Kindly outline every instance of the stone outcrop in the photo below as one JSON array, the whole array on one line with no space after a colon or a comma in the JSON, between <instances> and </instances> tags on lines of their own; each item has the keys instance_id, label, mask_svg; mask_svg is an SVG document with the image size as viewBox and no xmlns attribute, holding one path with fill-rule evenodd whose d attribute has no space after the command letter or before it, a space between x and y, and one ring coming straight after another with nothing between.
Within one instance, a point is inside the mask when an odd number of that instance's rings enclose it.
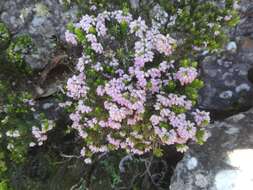
<instances>
[{"instance_id":1,"label":"stone outcrop","mask_svg":"<svg viewBox=\"0 0 253 190\"><path fill-rule=\"evenodd\" d=\"M0 19L7 25L11 32L14 36L22 34L27 34L31 36L35 45L36 51L30 55L25 57L26 62L31 65L32 68L37 69L42 69L48 62L52 58L56 45L56 39L63 39L66 28L67 22L75 21L77 16L78 10L77 6L73 6L66 8L62 2L57 0L41 0L37 1L31 0L0 0Z\"/></svg>"},{"instance_id":2,"label":"stone outcrop","mask_svg":"<svg viewBox=\"0 0 253 190\"><path fill-rule=\"evenodd\" d=\"M216 122L208 127L211 135L205 144L201 146L195 145L191 146L190 150L186 153L184 157L178 164L171 180L171 190L251 190L253 186L253 167L252 163L253 157L253 109L249 110L249 111L235 115L221 122Z\"/></svg>"},{"instance_id":3,"label":"stone outcrop","mask_svg":"<svg viewBox=\"0 0 253 190\"><path fill-rule=\"evenodd\" d=\"M205 82L205 87L201 90L199 103L202 108L213 111L216 111L220 113L224 111L232 113L231 111L236 111L238 112L253 105L252 96L253 88L252 81L253 75L249 72L253 67L253 24L253 5L252 1L246 0L242 0L239 8L241 19L240 24L230 31L230 42L226 45L225 49L221 55L217 56L212 55L205 58L201 64L201 76Z\"/></svg>"}]
</instances>

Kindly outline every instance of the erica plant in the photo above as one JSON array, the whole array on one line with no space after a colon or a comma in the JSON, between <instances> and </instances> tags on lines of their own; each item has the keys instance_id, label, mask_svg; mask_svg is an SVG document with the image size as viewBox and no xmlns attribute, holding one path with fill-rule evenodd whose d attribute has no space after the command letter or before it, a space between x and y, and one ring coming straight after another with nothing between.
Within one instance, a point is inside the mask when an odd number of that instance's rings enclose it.
<instances>
[{"instance_id":1,"label":"erica plant","mask_svg":"<svg viewBox=\"0 0 253 190\"><path fill-rule=\"evenodd\" d=\"M66 32L66 40L70 45L82 47L82 55L77 62L74 75L67 80L66 93L71 100L60 104L64 107L70 107L70 118L72 122L71 127L76 130L83 145L80 153L86 163L90 163L94 154L122 149L129 153L141 155L152 151L157 157L162 155L161 145L176 145L178 151L184 151L188 149L187 142L194 141L201 144L208 138L204 127L210 122L209 113L195 108L198 96L198 90L203 86L203 82L199 79L198 66L197 62L185 57L178 58L178 47L182 48L182 44L189 41L172 36L167 32L178 24L176 18L182 19L182 11L176 12L173 19L163 19L169 15L159 6L159 12L154 16L154 20L148 24L140 17L134 18L127 9L112 11L104 11L94 15L84 15L80 21L69 26ZM200 52L200 49L205 50L209 47L208 43L202 43L208 45L196 48L196 44L192 44L192 52ZM226 13L220 20L228 19Z\"/></svg>"}]
</instances>

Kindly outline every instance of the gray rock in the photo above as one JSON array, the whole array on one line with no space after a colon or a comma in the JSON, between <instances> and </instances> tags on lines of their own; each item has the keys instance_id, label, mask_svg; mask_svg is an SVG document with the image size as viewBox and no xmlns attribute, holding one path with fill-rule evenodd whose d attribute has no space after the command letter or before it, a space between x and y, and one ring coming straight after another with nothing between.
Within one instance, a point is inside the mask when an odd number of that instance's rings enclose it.
<instances>
[{"instance_id":1,"label":"gray rock","mask_svg":"<svg viewBox=\"0 0 253 190\"><path fill-rule=\"evenodd\" d=\"M253 10L253 5L251 0L241 0L240 7L241 16L241 20L236 31L237 35L242 36L249 36L253 37L253 25L251 24L253 21L253 16L252 18Z\"/></svg>"},{"instance_id":2,"label":"gray rock","mask_svg":"<svg viewBox=\"0 0 253 190\"><path fill-rule=\"evenodd\" d=\"M199 104L201 108L218 112L223 111L239 111L253 105L252 97L253 89L253 85L248 79L248 72L253 66L253 18L253 2L248 0L242 0L239 8L242 19L236 28L231 30L231 41L228 43L224 52L217 56L212 55L205 58L201 64L201 75L205 83L205 87L200 92Z\"/></svg>"},{"instance_id":3,"label":"gray rock","mask_svg":"<svg viewBox=\"0 0 253 190\"><path fill-rule=\"evenodd\" d=\"M221 57L216 57L212 56L208 57L203 61L201 66L202 68L201 76L205 83L204 89L201 89L199 103L202 108L209 110L224 110L226 111L236 109L235 106L240 107L251 106L253 102L252 99L253 87L252 83L248 79L248 70L253 67L253 59L250 61L246 61L244 56L248 56L246 54L242 54L238 54L228 55ZM242 47L240 51L243 51ZM253 52L253 48L251 51Z\"/></svg>"},{"instance_id":4,"label":"gray rock","mask_svg":"<svg viewBox=\"0 0 253 190\"><path fill-rule=\"evenodd\" d=\"M44 67L53 56L54 50L55 52L56 43L53 39L55 36L59 39L64 40L64 33L66 29L66 24L71 21L76 21L77 17L76 16L78 12L78 6L73 6L67 9L57 0L39 0L35 1L31 0L5 0L0 2L0 19L7 24L11 32L15 35L23 34L24 33L28 34L32 37L35 44L35 50L32 54L25 57L27 63L31 65L32 68L36 69L40 69Z\"/></svg>"},{"instance_id":5,"label":"gray rock","mask_svg":"<svg viewBox=\"0 0 253 190\"><path fill-rule=\"evenodd\" d=\"M171 190L239 190L251 190L253 186L253 167L252 163L253 155L253 129L252 125L253 121L253 109L228 118L222 122L216 122L208 127L211 136L204 145L192 145L188 152L185 154L183 159L179 162L174 171L174 173L171 179Z\"/></svg>"}]
</instances>

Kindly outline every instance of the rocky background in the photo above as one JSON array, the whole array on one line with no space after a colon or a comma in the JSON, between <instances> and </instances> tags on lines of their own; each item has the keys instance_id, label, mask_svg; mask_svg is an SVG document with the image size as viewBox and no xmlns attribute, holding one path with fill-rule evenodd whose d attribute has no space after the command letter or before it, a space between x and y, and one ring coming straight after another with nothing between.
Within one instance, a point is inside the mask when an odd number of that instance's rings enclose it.
<instances>
[{"instance_id":1,"label":"rocky background","mask_svg":"<svg viewBox=\"0 0 253 190\"><path fill-rule=\"evenodd\" d=\"M248 190L252 189L253 174L250 163L253 157L253 133L252 106L253 59L253 41L252 37L253 27L253 5L252 1L242 0L240 10L241 20L237 27L231 31L231 42L228 43L224 55L217 57L211 56L206 58L202 65L202 75L206 84L202 91L200 104L203 108L211 110L216 120L209 128L211 137L208 140L205 145L201 146L192 145L191 150L186 153L183 158L177 165L172 176L170 190L179 190L183 189L192 190ZM230 117L224 120L228 115Z\"/></svg>"},{"instance_id":2,"label":"rocky background","mask_svg":"<svg viewBox=\"0 0 253 190\"><path fill-rule=\"evenodd\" d=\"M241 0L240 9L241 20L238 26L230 31L230 40L221 56L208 56L201 65L201 76L205 82L205 86L201 91L199 103L199 107L211 112L215 121L209 128L211 136L204 146L193 145L189 152L184 155L180 162L182 155L176 153L165 155L163 159L151 160L150 169L153 182L149 182L147 174L142 181L143 190L157 189L158 183L162 189L181 190L251 190L253 186L252 170L246 166L238 164L238 159L247 161L253 158L253 132L252 128L253 120L253 112L251 108L253 104L253 7L252 0ZM35 46L33 52L25 56L25 61L35 70L40 71L39 81L33 81L32 89L38 98L48 97L57 91L63 74L67 69L65 65L72 61L65 59L64 52L63 37L67 24L70 20L75 21L79 12L77 5L68 6L63 2L59 0L0 0L0 20L7 25L13 38L22 34L30 34ZM130 185L134 182L129 179L138 180L145 171L145 164L150 164L134 158L126 158L122 161L119 155L110 155L106 162L103 158L92 168L85 168L82 162L71 159L55 171L50 171L50 165L45 155L38 154L36 151L31 153L31 162L14 174L13 180L17 184L15 189L26 189L26 175L40 182L39 189L85 189L82 179L89 177L92 189L96 190L103 189L111 189L115 185L120 183L128 189L134 188ZM52 115L56 103L50 98L40 100L41 109L45 110L53 117L59 117L59 115ZM114 164L121 161L120 174L118 170L119 166ZM137 6L136 1L132 1L132 6ZM57 66L57 72L52 71ZM132 165L137 162L138 167ZM126 181L121 181L120 176Z\"/></svg>"}]
</instances>

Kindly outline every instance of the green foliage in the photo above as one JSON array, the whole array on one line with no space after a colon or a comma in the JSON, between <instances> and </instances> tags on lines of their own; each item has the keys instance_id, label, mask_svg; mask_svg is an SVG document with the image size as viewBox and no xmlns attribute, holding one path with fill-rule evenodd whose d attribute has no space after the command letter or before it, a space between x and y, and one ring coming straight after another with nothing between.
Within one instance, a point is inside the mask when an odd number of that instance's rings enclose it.
<instances>
[{"instance_id":1,"label":"green foliage","mask_svg":"<svg viewBox=\"0 0 253 190\"><path fill-rule=\"evenodd\" d=\"M11 43L7 50L7 54L8 60L12 63L13 63L20 69L28 73L32 72L31 71L31 68L24 62L24 58L25 56L33 51L33 43L31 37L27 35L23 35L16 37Z\"/></svg>"},{"instance_id":2,"label":"green foliage","mask_svg":"<svg viewBox=\"0 0 253 190\"><path fill-rule=\"evenodd\" d=\"M153 154L157 157L158 157L158 158L163 156L163 150L160 148L156 148L153 150Z\"/></svg>"},{"instance_id":3,"label":"green foliage","mask_svg":"<svg viewBox=\"0 0 253 190\"><path fill-rule=\"evenodd\" d=\"M197 133L196 137L197 139L197 143L201 145L205 142L203 141L204 135L204 131L202 130L198 130Z\"/></svg>"},{"instance_id":4,"label":"green foliage","mask_svg":"<svg viewBox=\"0 0 253 190\"><path fill-rule=\"evenodd\" d=\"M103 160L102 162L101 160L101 165L103 169L104 171L105 169L106 175L108 175L111 181L110 184L111 184L111 188L114 189L118 186L121 181L120 172L117 164L116 164L118 161L118 159L116 163L114 160Z\"/></svg>"},{"instance_id":5,"label":"green foliage","mask_svg":"<svg viewBox=\"0 0 253 190\"><path fill-rule=\"evenodd\" d=\"M22 146L25 144L25 139L17 140L23 138L21 137L13 138L9 138L7 134L16 130L18 130L20 134L28 133L29 127L26 125L30 122L26 115L30 111L28 106L23 102L25 98L30 98L29 94L23 92L15 94L15 92L11 91L6 82L0 81L0 87L1 91L0 102L1 111L0 116L0 132L1 136L0 141L1 146L0 148L2 153L0 158L2 163L6 160L10 159L15 162L22 162L24 157L23 156L26 148Z\"/></svg>"},{"instance_id":6,"label":"green foliage","mask_svg":"<svg viewBox=\"0 0 253 190\"><path fill-rule=\"evenodd\" d=\"M5 24L0 22L0 50L5 48L8 44L10 40L10 35L9 31L5 25Z\"/></svg>"},{"instance_id":7,"label":"green foliage","mask_svg":"<svg viewBox=\"0 0 253 190\"><path fill-rule=\"evenodd\" d=\"M0 139L0 190L3 189L4 190L5 184L9 184L9 178L12 173L11 171L25 162L27 158L27 154L29 149L29 143L33 141L32 130L31 130L33 126L39 126L43 124L47 129L48 125L48 121L42 113L35 117L34 116L34 109L33 105L28 102L32 100L32 96L29 92L17 89L18 87L12 88L12 81L4 80L0 79Z\"/></svg>"},{"instance_id":8,"label":"green foliage","mask_svg":"<svg viewBox=\"0 0 253 190\"><path fill-rule=\"evenodd\" d=\"M5 181L1 181L0 179L0 190L11 190L11 188L9 188L8 183Z\"/></svg>"},{"instance_id":9,"label":"green foliage","mask_svg":"<svg viewBox=\"0 0 253 190\"><path fill-rule=\"evenodd\" d=\"M182 53L178 54L186 56L192 54L192 46L200 47L204 47L211 52L216 51L223 47L224 43L227 39L227 37L224 28L229 27L235 26L239 20L239 16L237 11L233 9L233 4L236 0L226 0L225 2L213 1L186 0L176 1L178 2L172 1L168 2L167 0L156 0L164 9L167 12L177 16L174 26L164 28L164 32L175 32L182 36L186 40L182 45L178 47ZM229 20L224 19L226 15L229 16ZM220 6L223 2L226 6Z\"/></svg>"}]
</instances>

